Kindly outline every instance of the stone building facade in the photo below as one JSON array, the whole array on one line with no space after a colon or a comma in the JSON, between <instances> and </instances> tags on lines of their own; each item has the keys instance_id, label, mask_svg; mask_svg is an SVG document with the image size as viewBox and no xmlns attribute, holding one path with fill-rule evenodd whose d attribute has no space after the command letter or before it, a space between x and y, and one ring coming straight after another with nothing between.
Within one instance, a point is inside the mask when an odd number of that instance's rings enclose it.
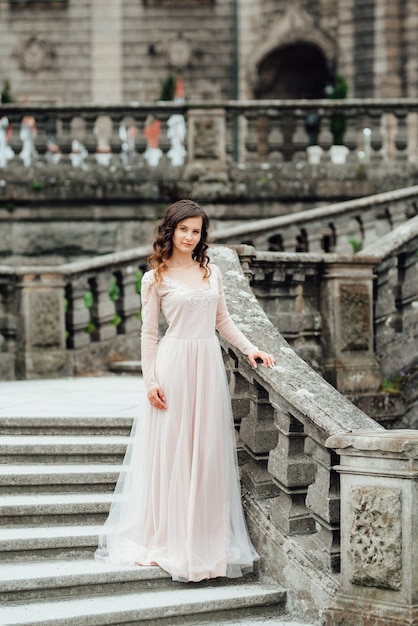
<instances>
[{"instance_id":1,"label":"stone building facade","mask_svg":"<svg viewBox=\"0 0 418 626\"><path fill-rule=\"evenodd\" d=\"M162 85L170 76L183 78L186 98L192 100L250 98L322 98L338 71L348 83L350 97L416 97L418 90L418 5L415 0L275 0L0 0L0 87L9 82L12 95L17 102L60 104L152 102L160 98Z\"/></svg>"}]
</instances>

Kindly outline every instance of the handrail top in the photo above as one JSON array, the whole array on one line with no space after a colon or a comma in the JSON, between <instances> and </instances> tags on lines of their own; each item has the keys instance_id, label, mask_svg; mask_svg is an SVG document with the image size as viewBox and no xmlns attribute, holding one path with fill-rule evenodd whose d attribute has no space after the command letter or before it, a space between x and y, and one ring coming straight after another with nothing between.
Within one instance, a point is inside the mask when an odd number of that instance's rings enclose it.
<instances>
[{"instance_id":1,"label":"handrail top","mask_svg":"<svg viewBox=\"0 0 418 626\"><path fill-rule=\"evenodd\" d=\"M0 112L29 111L42 113L54 109L70 112L84 111L89 112L99 111L108 112L133 112L141 110L150 111L158 109L165 110L186 111L190 109L262 109L279 107L280 108L323 108L327 109L356 107L365 108L393 108L402 107L413 108L418 107L418 98L363 98L325 99L277 99L255 100L217 100L174 102L176 101L132 102L117 104L90 103L86 104L73 104L69 103L59 104L33 103L10 103L0 105Z\"/></svg>"}]
</instances>

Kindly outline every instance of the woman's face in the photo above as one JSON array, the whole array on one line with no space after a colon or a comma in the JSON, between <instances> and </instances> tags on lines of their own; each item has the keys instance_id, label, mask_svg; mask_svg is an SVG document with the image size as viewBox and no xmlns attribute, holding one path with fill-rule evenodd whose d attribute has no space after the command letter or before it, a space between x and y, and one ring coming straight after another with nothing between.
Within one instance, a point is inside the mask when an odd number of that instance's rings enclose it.
<instances>
[{"instance_id":1,"label":"woman's face","mask_svg":"<svg viewBox=\"0 0 418 626\"><path fill-rule=\"evenodd\" d=\"M173 244L173 249L182 254L189 253L191 254L192 252L198 244L201 238L203 220L201 216L197 216L195 217L191 217L179 222L174 231L172 240Z\"/></svg>"}]
</instances>

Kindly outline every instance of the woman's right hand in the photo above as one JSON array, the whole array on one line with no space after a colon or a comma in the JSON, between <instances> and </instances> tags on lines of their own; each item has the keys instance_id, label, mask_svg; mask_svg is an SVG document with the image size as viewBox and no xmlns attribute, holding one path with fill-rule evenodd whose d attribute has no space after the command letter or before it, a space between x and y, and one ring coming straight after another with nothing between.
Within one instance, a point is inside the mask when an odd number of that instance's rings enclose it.
<instances>
[{"instance_id":1,"label":"woman's right hand","mask_svg":"<svg viewBox=\"0 0 418 626\"><path fill-rule=\"evenodd\" d=\"M148 392L147 396L150 403L153 407L163 411L167 408L166 403L165 395L160 387L156 387Z\"/></svg>"}]
</instances>

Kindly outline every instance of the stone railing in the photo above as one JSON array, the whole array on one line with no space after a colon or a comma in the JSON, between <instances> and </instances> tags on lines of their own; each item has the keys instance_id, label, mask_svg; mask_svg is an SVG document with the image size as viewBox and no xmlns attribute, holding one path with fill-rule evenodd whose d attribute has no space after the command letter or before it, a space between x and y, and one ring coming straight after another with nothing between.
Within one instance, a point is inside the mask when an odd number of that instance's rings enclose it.
<instances>
[{"instance_id":1,"label":"stone railing","mask_svg":"<svg viewBox=\"0 0 418 626\"><path fill-rule=\"evenodd\" d=\"M14 268L0 265L0 379L21 378L25 379L62 376L91 372L102 369L111 361L132 358L138 359L140 352L139 339L140 323L139 319L140 303L139 293L142 270L146 267L149 248L144 247L53 267L34 266Z\"/></svg>"},{"instance_id":2,"label":"stone railing","mask_svg":"<svg viewBox=\"0 0 418 626\"><path fill-rule=\"evenodd\" d=\"M132 165L139 156L152 167L157 167L164 156L175 167L200 161L206 168L223 169L229 159L243 165L258 163L265 164L298 159L307 160L313 164L334 160L331 146L337 141L345 141L345 155L337 158L337 164L348 157L363 165L373 161L416 161L418 157L417 124L418 99L380 100L350 100L342 101L318 100L279 100L212 102L165 102L124 106L59 106L33 105L29 106L3 105L0 109L0 167L7 168L18 162L28 166L40 158L45 158L52 164L67 161L77 168L93 157L100 165L107 166L117 157L126 165ZM334 140L331 130L336 116L343 120L346 130L342 139Z\"/></svg>"},{"instance_id":3,"label":"stone railing","mask_svg":"<svg viewBox=\"0 0 418 626\"><path fill-rule=\"evenodd\" d=\"M370 520L381 499L373 501L369 511L368 502L353 500L349 485L340 494L339 473L354 473L346 465L344 449L358 446L344 440L348 433L357 433L361 438L361 467L356 476L369 476L369 460L382 476L395 476L394 458L398 455L401 466L414 453L408 443L395 449L401 435L395 433L390 440L380 439L383 428L355 406L299 357L274 327L261 307L248 283L252 275L251 250L247 245L239 249L241 261L232 249L219 246L211 249L211 257L222 270L228 307L236 323L254 343L274 353L277 362L273 369L251 368L246 358L222 338L222 343L239 439L239 452L246 513L252 536L261 556L260 569L286 586L292 608L312 619L323 613L329 619L344 606L344 589L360 596L371 580L383 598L388 588L402 595L402 604L409 606L408 585L414 551L404 547L396 551L398 573L384 572L383 577L368 572L369 562L352 546L350 552L340 550L340 497L351 516L343 520L345 532L351 532L354 542L359 533L347 530L347 524L361 514ZM149 249L140 248L58 267L0 268L0 322L1 340L0 361L2 374L15 367L21 376L56 376L94 369L100 359L139 357L139 283ZM392 495L398 504L392 513L401 519L395 532L413 537L416 530L410 525L416 523L402 499L411 501L416 475L409 469L402 470L403 491ZM358 284L362 295L369 291L370 259L359 259L350 285ZM345 261L329 257L329 295L333 294L341 278L340 267ZM378 610L391 616L381 624L392 624L393 603L382 602ZM368 533L377 549L383 535L371 523ZM341 469L336 468L336 448L342 455ZM352 563L363 568L361 577L353 573ZM329 322L330 332L338 333L342 327ZM365 625L367 617L346 624ZM341 560L343 575L338 574Z\"/></svg>"},{"instance_id":4,"label":"stone railing","mask_svg":"<svg viewBox=\"0 0 418 626\"><path fill-rule=\"evenodd\" d=\"M252 245L258 250L265 250L289 252L335 252L343 254L350 254L370 246L396 227L417 214L418 210L418 185L351 200L327 205L286 215L247 222L236 226L226 227L214 232L212 237L215 242L240 243L244 242Z\"/></svg>"},{"instance_id":5,"label":"stone railing","mask_svg":"<svg viewBox=\"0 0 418 626\"><path fill-rule=\"evenodd\" d=\"M367 259L370 254L380 259L375 268L376 277L375 302L375 348L377 356L381 360L384 375L391 376L412 364L418 365L417 355L418 335L418 217L415 217L380 239L357 254L355 259Z\"/></svg>"}]
</instances>

